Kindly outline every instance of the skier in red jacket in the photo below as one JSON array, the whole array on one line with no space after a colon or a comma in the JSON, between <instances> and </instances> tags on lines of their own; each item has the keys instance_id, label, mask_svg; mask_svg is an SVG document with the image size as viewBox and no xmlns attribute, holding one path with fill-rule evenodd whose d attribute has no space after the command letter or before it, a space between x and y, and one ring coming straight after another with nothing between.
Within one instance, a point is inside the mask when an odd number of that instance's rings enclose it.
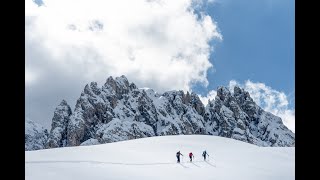
<instances>
[{"instance_id":1,"label":"skier in red jacket","mask_svg":"<svg viewBox=\"0 0 320 180\"><path fill-rule=\"evenodd\" d=\"M190 162L192 162L192 158L194 158L194 156L192 152L189 153Z\"/></svg>"}]
</instances>

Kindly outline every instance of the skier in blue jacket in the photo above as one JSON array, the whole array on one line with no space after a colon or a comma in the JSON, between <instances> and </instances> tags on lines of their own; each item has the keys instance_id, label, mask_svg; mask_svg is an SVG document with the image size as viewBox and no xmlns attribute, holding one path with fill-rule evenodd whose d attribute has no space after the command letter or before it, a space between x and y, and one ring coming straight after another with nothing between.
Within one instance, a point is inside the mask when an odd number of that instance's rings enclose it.
<instances>
[{"instance_id":1,"label":"skier in blue jacket","mask_svg":"<svg viewBox=\"0 0 320 180\"><path fill-rule=\"evenodd\" d=\"M210 156L209 155L209 154L205 151L207 150L203 151L202 155L204 158L204 162L206 159L206 155Z\"/></svg>"},{"instance_id":2,"label":"skier in blue jacket","mask_svg":"<svg viewBox=\"0 0 320 180\"><path fill-rule=\"evenodd\" d=\"M180 152L179 150L176 154L177 159L177 163L180 163L180 155L183 156Z\"/></svg>"}]
</instances>

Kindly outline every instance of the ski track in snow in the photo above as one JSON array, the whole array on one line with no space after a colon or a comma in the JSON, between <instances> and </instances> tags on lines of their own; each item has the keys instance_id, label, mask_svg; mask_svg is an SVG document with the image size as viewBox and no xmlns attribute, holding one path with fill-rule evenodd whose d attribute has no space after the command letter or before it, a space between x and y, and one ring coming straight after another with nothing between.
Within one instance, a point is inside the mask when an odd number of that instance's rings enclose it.
<instances>
[{"instance_id":1,"label":"ski track in snow","mask_svg":"<svg viewBox=\"0 0 320 180\"><path fill-rule=\"evenodd\" d=\"M177 164L192 164L198 167L201 167L194 163L194 162L201 163L206 163L214 167L216 167L217 166L213 165L207 161L193 161L192 163L188 162L174 163L175 162L171 163L160 162L152 163L126 163L112 162L94 161L87 161L75 160L72 160L68 161L26 161L25 163L31 164L44 163L86 163L103 164L121 165L136 165L141 166L148 165L146 166L153 165L160 165Z\"/></svg>"}]
</instances>

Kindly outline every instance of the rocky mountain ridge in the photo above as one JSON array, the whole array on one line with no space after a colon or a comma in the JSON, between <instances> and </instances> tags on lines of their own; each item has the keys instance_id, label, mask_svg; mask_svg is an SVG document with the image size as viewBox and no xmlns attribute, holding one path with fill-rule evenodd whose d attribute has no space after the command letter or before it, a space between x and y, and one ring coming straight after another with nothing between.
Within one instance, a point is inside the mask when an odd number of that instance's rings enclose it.
<instances>
[{"instance_id":1,"label":"rocky mountain ridge","mask_svg":"<svg viewBox=\"0 0 320 180\"><path fill-rule=\"evenodd\" d=\"M235 139L261 146L295 146L295 134L286 127L282 122L281 118L265 111L254 102L249 93L237 86L235 86L232 94L227 87L219 87L217 90L217 95L214 100L210 100L206 106L204 106L197 94L180 91L170 91L160 94L151 89L139 89L134 83L130 83L125 76L115 77L110 76L102 87L98 87L96 81L86 85L79 98L73 111L64 99L56 109L52 121L52 126L45 147L49 148L84 145L107 143L145 137L184 134L201 134L221 136Z\"/></svg>"}]
</instances>

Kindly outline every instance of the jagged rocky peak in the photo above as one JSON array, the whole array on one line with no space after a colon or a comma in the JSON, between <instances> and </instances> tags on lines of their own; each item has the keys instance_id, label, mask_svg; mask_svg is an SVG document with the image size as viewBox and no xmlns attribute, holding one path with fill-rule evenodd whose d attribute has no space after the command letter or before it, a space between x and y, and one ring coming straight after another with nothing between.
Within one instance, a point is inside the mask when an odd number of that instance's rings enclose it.
<instances>
[{"instance_id":1,"label":"jagged rocky peak","mask_svg":"<svg viewBox=\"0 0 320 180\"><path fill-rule=\"evenodd\" d=\"M62 116L64 117L69 116L72 112L72 111L69 105L66 100L63 99L60 103L56 108L54 112L54 117L62 117Z\"/></svg>"},{"instance_id":2,"label":"jagged rocky peak","mask_svg":"<svg viewBox=\"0 0 320 180\"><path fill-rule=\"evenodd\" d=\"M192 105L200 115L204 115L205 111L205 108L202 102L199 97L196 93L192 92L191 95L191 101Z\"/></svg>"},{"instance_id":3,"label":"jagged rocky peak","mask_svg":"<svg viewBox=\"0 0 320 180\"><path fill-rule=\"evenodd\" d=\"M237 84L235 87L234 85L234 95L236 96L242 94L244 91L245 90L241 89Z\"/></svg>"},{"instance_id":4,"label":"jagged rocky peak","mask_svg":"<svg viewBox=\"0 0 320 180\"><path fill-rule=\"evenodd\" d=\"M41 125L39 123L35 123L35 122L27 118L25 120L25 151L34 150L44 149L45 147L48 136L48 134L47 129L46 129Z\"/></svg>"},{"instance_id":5,"label":"jagged rocky peak","mask_svg":"<svg viewBox=\"0 0 320 180\"><path fill-rule=\"evenodd\" d=\"M65 107L69 106L66 100L63 99L59 105L60 107L64 107L67 106Z\"/></svg>"},{"instance_id":6,"label":"jagged rocky peak","mask_svg":"<svg viewBox=\"0 0 320 180\"><path fill-rule=\"evenodd\" d=\"M99 95L101 92L100 88L98 87L97 82L91 82L90 84L90 88L91 90L94 94Z\"/></svg>"},{"instance_id":7,"label":"jagged rocky peak","mask_svg":"<svg viewBox=\"0 0 320 180\"><path fill-rule=\"evenodd\" d=\"M237 86L235 86L234 89L234 96L238 104L245 113L249 116L252 121L257 121L257 114L260 115L263 113L263 109L257 105L254 101L250 96L249 92L248 92L241 88Z\"/></svg>"},{"instance_id":8,"label":"jagged rocky peak","mask_svg":"<svg viewBox=\"0 0 320 180\"><path fill-rule=\"evenodd\" d=\"M112 76L108 77L106 83L105 82L104 86L107 90L108 88L110 92L115 94L118 96L116 97L121 97L121 95L126 94L131 90L136 88L135 84L131 83L130 85L128 79L123 75L114 79Z\"/></svg>"},{"instance_id":9,"label":"jagged rocky peak","mask_svg":"<svg viewBox=\"0 0 320 180\"><path fill-rule=\"evenodd\" d=\"M284 126L280 118L270 113L266 112L253 101L248 92L237 86L235 86L232 93L227 87L218 87L216 97L208 102L205 107L197 94L193 92L186 92L179 90L168 91L160 94L148 88L138 88L134 83L130 83L126 77L122 76L114 78L110 76L102 87L98 87L96 82L92 82L86 85L77 102L74 111L72 112L65 101L61 102L54 114L48 147L59 147L85 145L114 142L136 138L164 135L193 134L204 134L221 136L235 139L261 146L294 146L294 134Z\"/></svg>"},{"instance_id":10,"label":"jagged rocky peak","mask_svg":"<svg viewBox=\"0 0 320 180\"><path fill-rule=\"evenodd\" d=\"M223 86L219 86L217 90L217 94L216 98L217 97L222 101L229 101L227 100L231 97L231 93L228 88L227 88Z\"/></svg>"},{"instance_id":11,"label":"jagged rocky peak","mask_svg":"<svg viewBox=\"0 0 320 180\"><path fill-rule=\"evenodd\" d=\"M178 95L182 95L182 103L187 105L191 105L200 115L203 115L205 112L205 108L202 102L197 94L193 92L190 94L188 90L186 94L182 91L179 91Z\"/></svg>"},{"instance_id":12,"label":"jagged rocky peak","mask_svg":"<svg viewBox=\"0 0 320 180\"><path fill-rule=\"evenodd\" d=\"M249 92L248 92L236 85L234 88L234 96L238 101L241 105L242 104L246 101L254 102L252 98L250 96Z\"/></svg>"},{"instance_id":13,"label":"jagged rocky peak","mask_svg":"<svg viewBox=\"0 0 320 180\"><path fill-rule=\"evenodd\" d=\"M183 93L185 92L182 92L182 102L185 104L189 104L191 101L191 97L189 92L188 90L186 94Z\"/></svg>"},{"instance_id":14,"label":"jagged rocky peak","mask_svg":"<svg viewBox=\"0 0 320 180\"><path fill-rule=\"evenodd\" d=\"M180 102L186 105L190 104L199 103L201 102L201 101L199 97L196 93L187 91L186 94L184 91L180 90L178 91L170 91L163 93L163 96L165 96L169 98L169 99L173 101L177 99L179 99Z\"/></svg>"},{"instance_id":15,"label":"jagged rocky peak","mask_svg":"<svg viewBox=\"0 0 320 180\"><path fill-rule=\"evenodd\" d=\"M294 133L284 126L280 117L275 116L271 113L265 111L255 103L248 92L237 86L234 87L234 91L232 94L226 87L219 87L217 91L217 96L215 100L207 105L205 117L206 120L213 121L214 126L212 126L213 132L220 136L227 137L247 142L261 146L294 146L295 138Z\"/></svg>"},{"instance_id":16,"label":"jagged rocky peak","mask_svg":"<svg viewBox=\"0 0 320 180\"><path fill-rule=\"evenodd\" d=\"M117 82L126 87L130 86L129 85L129 82L127 78L125 77L127 76L121 75L120 77L116 77L115 80Z\"/></svg>"},{"instance_id":17,"label":"jagged rocky peak","mask_svg":"<svg viewBox=\"0 0 320 180\"><path fill-rule=\"evenodd\" d=\"M131 83L129 87L130 87L130 91L131 90L137 89L137 86L133 83Z\"/></svg>"},{"instance_id":18,"label":"jagged rocky peak","mask_svg":"<svg viewBox=\"0 0 320 180\"><path fill-rule=\"evenodd\" d=\"M46 145L47 148L51 148L62 147L66 146L67 130L67 126L70 119L70 116L72 113L71 109L66 100L62 100L61 102L56 108L54 112L54 115L52 119L51 129L50 132Z\"/></svg>"},{"instance_id":19,"label":"jagged rocky peak","mask_svg":"<svg viewBox=\"0 0 320 180\"><path fill-rule=\"evenodd\" d=\"M199 115L204 115L205 111L205 108L202 102L197 94L193 92L191 93L190 94L188 90L185 94L183 90L178 90L180 91L170 91L163 93L163 96L167 98L170 103L172 104L173 108L177 110L178 114L187 111L187 107L190 106L196 111L197 111Z\"/></svg>"}]
</instances>

